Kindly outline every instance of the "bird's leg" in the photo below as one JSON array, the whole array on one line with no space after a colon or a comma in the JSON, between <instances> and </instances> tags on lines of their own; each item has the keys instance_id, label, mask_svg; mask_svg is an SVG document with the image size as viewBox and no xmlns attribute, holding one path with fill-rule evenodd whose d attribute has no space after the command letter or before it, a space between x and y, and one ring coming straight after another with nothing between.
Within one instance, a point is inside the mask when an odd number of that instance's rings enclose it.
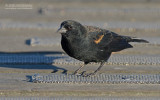
<instances>
[{"instance_id":1,"label":"bird's leg","mask_svg":"<svg viewBox=\"0 0 160 100\"><path fill-rule=\"evenodd\" d=\"M86 75L82 75L85 77L92 76L96 74L102 67L105 63L104 61L100 63L100 65L97 70L96 70L92 73Z\"/></svg>"},{"instance_id":2,"label":"bird's leg","mask_svg":"<svg viewBox=\"0 0 160 100\"><path fill-rule=\"evenodd\" d=\"M73 74L74 75L75 75L86 65L84 64L80 66Z\"/></svg>"},{"instance_id":3,"label":"bird's leg","mask_svg":"<svg viewBox=\"0 0 160 100\"><path fill-rule=\"evenodd\" d=\"M100 66L98 68L93 74L95 75L102 67L105 63L106 62L101 62Z\"/></svg>"}]
</instances>

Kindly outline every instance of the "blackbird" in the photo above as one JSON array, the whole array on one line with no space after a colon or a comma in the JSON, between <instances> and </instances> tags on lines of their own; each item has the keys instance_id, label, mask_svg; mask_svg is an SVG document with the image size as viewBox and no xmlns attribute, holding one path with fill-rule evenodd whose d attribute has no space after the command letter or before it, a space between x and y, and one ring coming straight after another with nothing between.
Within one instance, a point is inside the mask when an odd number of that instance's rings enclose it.
<instances>
[{"instance_id":1,"label":"blackbird","mask_svg":"<svg viewBox=\"0 0 160 100\"><path fill-rule=\"evenodd\" d=\"M112 52L116 52L119 51L129 48L133 48L133 46L128 42L138 42L149 43L147 40L141 39L135 37L125 36L119 35L114 32L104 29L99 28L94 26L89 26L83 25L76 21L72 20L66 20L61 23L60 28L56 31L60 33L61 33L61 44L62 48L69 56L84 62L85 63L72 74L78 74L79 70L87 64L91 62L100 62L100 65L97 70L96 69L93 73L87 74L83 74L83 76L88 76L95 75L101 68L104 64L109 58Z\"/></svg>"}]
</instances>

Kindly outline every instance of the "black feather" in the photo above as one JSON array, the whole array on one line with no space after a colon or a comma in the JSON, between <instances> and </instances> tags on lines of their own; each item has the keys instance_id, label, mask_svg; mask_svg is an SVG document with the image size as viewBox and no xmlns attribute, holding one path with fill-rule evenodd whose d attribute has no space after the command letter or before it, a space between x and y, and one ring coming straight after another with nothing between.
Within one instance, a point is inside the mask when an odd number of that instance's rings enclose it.
<instances>
[{"instance_id":1,"label":"black feather","mask_svg":"<svg viewBox=\"0 0 160 100\"><path fill-rule=\"evenodd\" d=\"M63 21L58 31L62 28L62 27L66 29L66 33L61 33L62 36L61 43L63 50L70 56L74 58L84 62L86 64L90 62L101 62L101 66L95 71L95 73L101 68L104 63L104 62L108 60L112 52L122 51L123 49L132 48L134 47L128 43L131 42L138 42L149 43L147 40L135 38L129 36L125 36L119 35L115 33L108 30L102 29L97 27L89 26L84 26L82 25L78 22L71 20ZM74 72L77 73L78 70ZM66 27L69 26L71 27Z\"/></svg>"},{"instance_id":2,"label":"black feather","mask_svg":"<svg viewBox=\"0 0 160 100\"><path fill-rule=\"evenodd\" d=\"M145 43L149 43L149 41L142 39L138 39L134 38L130 41L133 42L140 42Z\"/></svg>"}]
</instances>

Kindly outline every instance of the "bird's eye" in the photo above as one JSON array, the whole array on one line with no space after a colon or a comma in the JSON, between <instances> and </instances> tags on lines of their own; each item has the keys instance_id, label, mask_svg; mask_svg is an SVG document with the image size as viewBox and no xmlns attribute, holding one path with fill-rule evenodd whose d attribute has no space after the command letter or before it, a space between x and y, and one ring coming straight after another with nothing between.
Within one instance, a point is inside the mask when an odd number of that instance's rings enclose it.
<instances>
[{"instance_id":1,"label":"bird's eye","mask_svg":"<svg viewBox=\"0 0 160 100\"><path fill-rule=\"evenodd\" d=\"M69 25L68 28L68 30L71 30L72 28L73 27Z\"/></svg>"},{"instance_id":2,"label":"bird's eye","mask_svg":"<svg viewBox=\"0 0 160 100\"><path fill-rule=\"evenodd\" d=\"M67 31L72 30L72 26L70 25L65 25L64 27Z\"/></svg>"}]
</instances>

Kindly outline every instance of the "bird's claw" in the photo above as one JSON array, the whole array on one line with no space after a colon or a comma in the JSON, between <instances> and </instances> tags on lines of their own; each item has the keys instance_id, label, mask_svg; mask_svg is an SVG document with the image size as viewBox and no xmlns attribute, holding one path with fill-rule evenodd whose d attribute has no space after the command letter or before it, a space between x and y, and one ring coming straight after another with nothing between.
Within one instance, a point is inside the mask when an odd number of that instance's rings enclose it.
<instances>
[{"instance_id":1,"label":"bird's claw","mask_svg":"<svg viewBox=\"0 0 160 100\"><path fill-rule=\"evenodd\" d=\"M75 75L85 77L90 77L95 75L97 73L88 73L87 75L86 71L81 72L83 73L77 73L76 71L71 75Z\"/></svg>"},{"instance_id":2,"label":"bird's claw","mask_svg":"<svg viewBox=\"0 0 160 100\"><path fill-rule=\"evenodd\" d=\"M76 71L71 75L77 75L78 76L83 75L81 74Z\"/></svg>"},{"instance_id":3,"label":"bird's claw","mask_svg":"<svg viewBox=\"0 0 160 100\"><path fill-rule=\"evenodd\" d=\"M76 75L77 74L76 70L72 75Z\"/></svg>"},{"instance_id":4,"label":"bird's claw","mask_svg":"<svg viewBox=\"0 0 160 100\"><path fill-rule=\"evenodd\" d=\"M90 77L95 75L97 73L91 73L87 74L83 73L82 76L85 77Z\"/></svg>"},{"instance_id":5,"label":"bird's claw","mask_svg":"<svg viewBox=\"0 0 160 100\"><path fill-rule=\"evenodd\" d=\"M72 75L80 76L82 75L78 73L73 73Z\"/></svg>"},{"instance_id":6,"label":"bird's claw","mask_svg":"<svg viewBox=\"0 0 160 100\"><path fill-rule=\"evenodd\" d=\"M82 76L85 75L86 71L80 72L82 73L78 73L76 70L72 75Z\"/></svg>"}]
</instances>

